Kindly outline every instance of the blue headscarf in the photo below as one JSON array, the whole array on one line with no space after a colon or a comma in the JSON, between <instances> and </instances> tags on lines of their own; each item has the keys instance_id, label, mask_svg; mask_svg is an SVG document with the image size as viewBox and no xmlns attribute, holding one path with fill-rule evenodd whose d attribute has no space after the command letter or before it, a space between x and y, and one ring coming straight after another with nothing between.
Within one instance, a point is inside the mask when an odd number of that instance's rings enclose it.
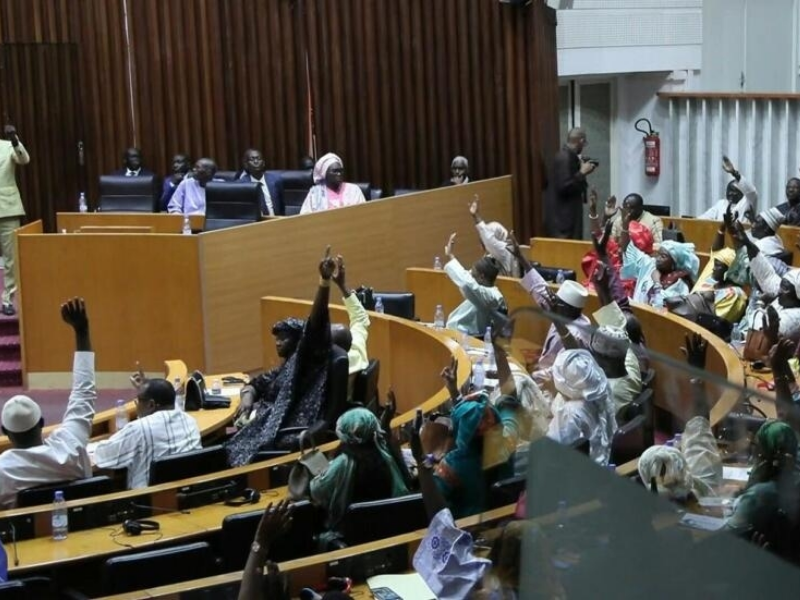
<instances>
[{"instance_id":1,"label":"blue headscarf","mask_svg":"<svg viewBox=\"0 0 800 600\"><path fill-rule=\"evenodd\" d=\"M692 243L683 243L670 240L666 240L661 243L660 248L668 253L674 261L676 270L684 271L690 274L693 280L697 278L699 269L699 260L695 252L695 245Z\"/></svg>"}]
</instances>

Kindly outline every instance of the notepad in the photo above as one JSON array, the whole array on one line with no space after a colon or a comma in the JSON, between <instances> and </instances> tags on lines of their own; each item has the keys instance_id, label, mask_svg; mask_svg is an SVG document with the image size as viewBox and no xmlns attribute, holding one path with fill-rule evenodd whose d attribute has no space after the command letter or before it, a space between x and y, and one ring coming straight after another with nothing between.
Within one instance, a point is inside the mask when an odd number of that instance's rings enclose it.
<instances>
[{"instance_id":1,"label":"notepad","mask_svg":"<svg viewBox=\"0 0 800 600\"><path fill-rule=\"evenodd\" d=\"M749 469L745 467L741 467L723 466L723 480L734 481L738 481L747 482L749 478Z\"/></svg>"},{"instance_id":2,"label":"notepad","mask_svg":"<svg viewBox=\"0 0 800 600\"><path fill-rule=\"evenodd\" d=\"M422 578L418 573L411 573L399 575L381 575L372 577L366 580L371 591L380 588L388 588L403 600L436 600L436 596L430 589Z\"/></svg>"}]
</instances>

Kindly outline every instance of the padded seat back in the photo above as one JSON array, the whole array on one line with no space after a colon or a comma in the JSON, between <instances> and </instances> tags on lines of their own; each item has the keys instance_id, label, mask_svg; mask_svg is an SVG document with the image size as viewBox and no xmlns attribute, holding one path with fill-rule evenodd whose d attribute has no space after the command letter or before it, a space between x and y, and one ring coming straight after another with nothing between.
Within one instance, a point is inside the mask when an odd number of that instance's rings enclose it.
<instances>
[{"instance_id":1,"label":"padded seat back","mask_svg":"<svg viewBox=\"0 0 800 600\"><path fill-rule=\"evenodd\" d=\"M226 170L217 170L214 176L215 179L217 179L228 182L232 182L237 180L238 171Z\"/></svg>"},{"instance_id":2,"label":"padded seat back","mask_svg":"<svg viewBox=\"0 0 800 600\"><path fill-rule=\"evenodd\" d=\"M620 465L628 462L638 457L651 445L646 440L645 423L645 419L644 415L638 415L615 432L612 442L610 462L616 465Z\"/></svg>"},{"instance_id":3,"label":"padded seat back","mask_svg":"<svg viewBox=\"0 0 800 600\"><path fill-rule=\"evenodd\" d=\"M313 184L312 172L307 170L291 170L277 172L281 179L283 186L283 198L285 209L285 214L288 216L299 214L302 205L309 191Z\"/></svg>"},{"instance_id":4,"label":"padded seat back","mask_svg":"<svg viewBox=\"0 0 800 600\"><path fill-rule=\"evenodd\" d=\"M221 471L228 468L226 453L222 445L216 445L198 450L167 456L152 462L149 477L149 485L154 485L189 478Z\"/></svg>"},{"instance_id":5,"label":"padded seat back","mask_svg":"<svg viewBox=\"0 0 800 600\"><path fill-rule=\"evenodd\" d=\"M326 403L323 409L323 417L329 430L334 431L337 418L348 409L349 363L346 351L334 345L331 352L331 363L328 374Z\"/></svg>"},{"instance_id":6,"label":"padded seat back","mask_svg":"<svg viewBox=\"0 0 800 600\"><path fill-rule=\"evenodd\" d=\"M520 475L498 481L493 484L490 489L490 508L496 508L516 503L521 493L525 490L526 486L525 476Z\"/></svg>"},{"instance_id":7,"label":"padded seat back","mask_svg":"<svg viewBox=\"0 0 800 600\"><path fill-rule=\"evenodd\" d=\"M55 491L59 490L63 491L66 500L75 500L112 493L114 489L112 478L106 476L97 476L89 478L44 485L20 491L17 495L17 506L21 508L52 503Z\"/></svg>"},{"instance_id":8,"label":"padded seat back","mask_svg":"<svg viewBox=\"0 0 800 600\"><path fill-rule=\"evenodd\" d=\"M194 579L200 576L208 576L217 573L214 557L208 542L197 542L184 545L116 557L107 560L104 566L104 586L106 594L119 594L142 589L172 584Z\"/></svg>"},{"instance_id":9,"label":"padded seat back","mask_svg":"<svg viewBox=\"0 0 800 600\"><path fill-rule=\"evenodd\" d=\"M99 181L100 195L97 208L98 212L153 212L157 210L156 197L155 176L127 177L123 175L102 175Z\"/></svg>"},{"instance_id":10,"label":"padded seat back","mask_svg":"<svg viewBox=\"0 0 800 600\"><path fill-rule=\"evenodd\" d=\"M381 297L384 307L384 313L386 314L411 320L415 320L415 297L413 293L407 292L373 292L373 298Z\"/></svg>"},{"instance_id":11,"label":"padded seat back","mask_svg":"<svg viewBox=\"0 0 800 600\"><path fill-rule=\"evenodd\" d=\"M357 182L352 184L359 187L366 201L371 201L371 183Z\"/></svg>"},{"instance_id":12,"label":"padded seat back","mask_svg":"<svg viewBox=\"0 0 800 600\"><path fill-rule=\"evenodd\" d=\"M569 280L576 281L576 272L571 269L561 269L557 267L551 267L539 265L533 266L546 282L556 282L558 276L558 272L562 270L565 280Z\"/></svg>"},{"instance_id":13,"label":"padded seat back","mask_svg":"<svg viewBox=\"0 0 800 600\"><path fill-rule=\"evenodd\" d=\"M382 539L428 527L428 520L421 494L417 493L395 498L366 502L354 503L348 509L340 525L340 530L348 546L360 544Z\"/></svg>"},{"instance_id":14,"label":"padded seat back","mask_svg":"<svg viewBox=\"0 0 800 600\"><path fill-rule=\"evenodd\" d=\"M377 413L378 408L378 384L380 372L380 361L376 359L371 359L367 367L357 374L354 381L351 402L356 405L365 407Z\"/></svg>"}]
</instances>

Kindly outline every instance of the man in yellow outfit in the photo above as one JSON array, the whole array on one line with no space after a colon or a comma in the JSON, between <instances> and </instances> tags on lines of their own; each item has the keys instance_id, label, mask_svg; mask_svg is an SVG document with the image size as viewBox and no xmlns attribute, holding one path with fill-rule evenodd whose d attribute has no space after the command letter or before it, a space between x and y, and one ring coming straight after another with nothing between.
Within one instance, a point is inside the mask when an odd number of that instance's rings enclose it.
<instances>
[{"instance_id":1,"label":"man in yellow outfit","mask_svg":"<svg viewBox=\"0 0 800 600\"><path fill-rule=\"evenodd\" d=\"M16 314L13 302L13 297L16 291L16 279L14 271L15 262L14 231L20 227L20 219L25 213L15 176L16 166L30 163L30 156L21 142L13 125L6 125L4 130L6 139L0 141L0 247L4 261L4 287L2 295L2 314L9 316Z\"/></svg>"}]
</instances>

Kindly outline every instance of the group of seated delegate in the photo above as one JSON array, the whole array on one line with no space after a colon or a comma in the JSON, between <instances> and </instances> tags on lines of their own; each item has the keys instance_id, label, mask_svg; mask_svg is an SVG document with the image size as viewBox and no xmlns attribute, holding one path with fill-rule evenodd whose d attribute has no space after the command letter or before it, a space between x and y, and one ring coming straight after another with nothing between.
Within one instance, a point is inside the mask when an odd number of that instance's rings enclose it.
<instances>
[{"instance_id":1,"label":"group of seated delegate","mask_svg":"<svg viewBox=\"0 0 800 600\"><path fill-rule=\"evenodd\" d=\"M206 185L212 181L226 181L217 177L218 167L213 158L199 158L193 165L189 156L183 152L173 156L171 173L164 178L159 205L162 211L187 215L204 215L206 204ZM333 153L328 153L316 160L307 156L300 159L300 169L310 171L313 183L300 209L300 214L329 210L363 203L367 200L358 186L344 181L344 166L341 158ZM283 181L274 174L268 172L266 162L260 150L250 148L244 153L241 168L234 174L234 181L259 184L262 194L261 211L264 216L285 216ZM112 174L126 177L155 176L153 172L144 167L141 149L131 147L123 153L123 167ZM468 161L464 156L456 156L451 163L451 177L443 183L444 186L465 184L471 182Z\"/></svg>"}]
</instances>

